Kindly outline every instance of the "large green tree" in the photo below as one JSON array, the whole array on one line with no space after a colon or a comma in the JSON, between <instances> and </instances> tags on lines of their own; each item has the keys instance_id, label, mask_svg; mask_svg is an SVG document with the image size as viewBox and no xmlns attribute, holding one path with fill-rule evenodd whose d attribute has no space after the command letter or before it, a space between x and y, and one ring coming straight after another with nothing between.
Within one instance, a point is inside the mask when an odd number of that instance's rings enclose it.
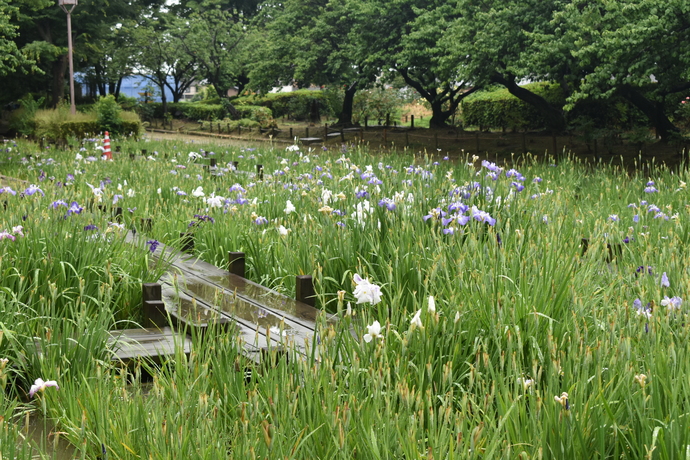
<instances>
[{"instance_id":1,"label":"large green tree","mask_svg":"<svg viewBox=\"0 0 690 460\"><path fill-rule=\"evenodd\" d=\"M17 31L18 27L12 20L18 14L18 9L7 2L7 0L0 0L0 76L6 75L14 72L20 69L25 69L33 63L19 50L14 40L18 33Z\"/></svg>"},{"instance_id":2,"label":"large green tree","mask_svg":"<svg viewBox=\"0 0 690 460\"><path fill-rule=\"evenodd\" d=\"M620 0L615 2L600 0L575 0L564 5L563 10L554 16L554 34L545 37L544 44L570 47L570 54L579 63L580 73L571 76L572 86L571 104L588 99L607 99L614 96L623 96L642 112L663 139L671 139L678 130L668 117L669 105L676 105L680 93L690 90L690 2L686 0Z\"/></svg>"},{"instance_id":3,"label":"large green tree","mask_svg":"<svg viewBox=\"0 0 690 460\"><path fill-rule=\"evenodd\" d=\"M359 89L369 86L375 80L378 69L368 64L364 55L355 52L356 42L353 38L352 24L353 18L352 11L347 0L289 0L263 9L261 18L263 37L258 60L250 74L251 85L257 89L265 91L271 88L297 82L300 86L312 84L342 88L344 92L342 108L337 125L347 126L352 124L354 96Z\"/></svg>"},{"instance_id":4,"label":"large green tree","mask_svg":"<svg viewBox=\"0 0 690 460\"><path fill-rule=\"evenodd\" d=\"M429 1L425 0L349 0L349 6L353 13L352 29L358 44L354 49L356 54L364 63L377 69L383 77L391 70L398 72L409 86L413 87L430 104L432 111L430 126L443 127L455 111L460 101L472 91L477 89L478 85L459 71L459 67L446 65L442 58L447 51L439 46L439 40L457 12L448 6L447 2L440 0Z\"/></svg>"},{"instance_id":5,"label":"large green tree","mask_svg":"<svg viewBox=\"0 0 690 460\"><path fill-rule=\"evenodd\" d=\"M563 76L559 71L566 72L570 70L565 65L561 68L551 67L544 72L542 63L534 60L536 37L550 34L554 27L552 20L555 12L559 10L564 2L557 0L456 0L453 5L454 17L439 43L444 65L471 79L477 85L500 84L506 87L511 94L532 105L542 113L549 127L555 131L563 131L566 127L566 120L561 107L555 107L542 97L521 86L522 82L533 80L546 80L559 81ZM570 50L557 49L556 53L569 53ZM548 47L548 42L542 45Z\"/></svg>"},{"instance_id":6,"label":"large green tree","mask_svg":"<svg viewBox=\"0 0 690 460\"><path fill-rule=\"evenodd\" d=\"M17 0L13 3L19 8L18 25L19 36L16 40L16 44L37 62L37 66L46 73L46 80L33 82L37 87L25 87L29 91L44 91L48 87L53 105L57 104L64 96L66 85L66 71L68 66L66 16L54 0ZM124 0L83 0L72 12L72 24L75 71L91 69L100 62L101 66L119 65L121 60L101 59L103 53L108 53L109 47L99 45L113 36L113 28L116 24L135 19L156 9L162 4L164 0L139 0L135 2ZM101 73L106 71L100 68Z\"/></svg>"},{"instance_id":7,"label":"large green tree","mask_svg":"<svg viewBox=\"0 0 690 460\"><path fill-rule=\"evenodd\" d=\"M220 98L226 100L229 89L236 87L241 91L248 81L247 76L250 65L250 54L252 40L250 16L236 8L234 4L215 0L209 0L199 3L188 2L183 8L175 11L178 17L171 25L171 35L176 39L176 43L198 67L199 75L214 88ZM237 112L232 105L227 103L229 110L233 116L237 116Z\"/></svg>"},{"instance_id":8,"label":"large green tree","mask_svg":"<svg viewBox=\"0 0 690 460\"><path fill-rule=\"evenodd\" d=\"M172 35L169 24L165 21L153 20L143 22L131 30L131 34L136 50L133 59L135 60L138 74L148 79L159 88L163 106L163 112L167 111L167 99L165 89L169 89L173 97L173 102L178 102L182 97L184 93L198 78L198 66L196 60L183 50Z\"/></svg>"}]
</instances>

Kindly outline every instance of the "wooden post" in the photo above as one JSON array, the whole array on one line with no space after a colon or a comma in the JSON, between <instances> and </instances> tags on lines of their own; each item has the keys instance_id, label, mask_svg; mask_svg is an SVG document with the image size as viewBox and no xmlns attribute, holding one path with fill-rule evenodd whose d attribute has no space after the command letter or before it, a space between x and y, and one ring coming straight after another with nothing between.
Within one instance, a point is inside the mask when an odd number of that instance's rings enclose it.
<instances>
[{"instance_id":1,"label":"wooden post","mask_svg":"<svg viewBox=\"0 0 690 460\"><path fill-rule=\"evenodd\" d=\"M414 129L414 115L413 113L410 117L410 128L413 129Z\"/></svg>"},{"instance_id":2,"label":"wooden post","mask_svg":"<svg viewBox=\"0 0 690 460\"><path fill-rule=\"evenodd\" d=\"M390 125L390 115L388 112L386 115L386 119L385 123L386 127Z\"/></svg>"},{"instance_id":3,"label":"wooden post","mask_svg":"<svg viewBox=\"0 0 690 460\"><path fill-rule=\"evenodd\" d=\"M312 275L297 275L296 278L296 292L295 296L297 301L304 303L313 307L316 305L316 295L313 284Z\"/></svg>"},{"instance_id":4,"label":"wooden post","mask_svg":"<svg viewBox=\"0 0 690 460\"><path fill-rule=\"evenodd\" d=\"M622 245L618 243L607 243L608 254L607 261L610 263L615 260L616 261L620 260L622 253Z\"/></svg>"},{"instance_id":5,"label":"wooden post","mask_svg":"<svg viewBox=\"0 0 690 460\"><path fill-rule=\"evenodd\" d=\"M243 128L239 125L238 124L237 131L238 136L241 136L241 128Z\"/></svg>"},{"instance_id":6,"label":"wooden post","mask_svg":"<svg viewBox=\"0 0 690 460\"><path fill-rule=\"evenodd\" d=\"M190 232L181 232L180 235L181 244L181 248L182 252L189 253L194 252L194 234Z\"/></svg>"},{"instance_id":7,"label":"wooden post","mask_svg":"<svg viewBox=\"0 0 690 460\"><path fill-rule=\"evenodd\" d=\"M210 161L210 167L212 168L216 168L217 166L217 160L214 158L212 158L208 161Z\"/></svg>"},{"instance_id":8,"label":"wooden post","mask_svg":"<svg viewBox=\"0 0 690 460\"><path fill-rule=\"evenodd\" d=\"M308 138L309 136L309 129L307 126L305 129L305 137Z\"/></svg>"},{"instance_id":9,"label":"wooden post","mask_svg":"<svg viewBox=\"0 0 690 460\"><path fill-rule=\"evenodd\" d=\"M116 207L113 209L114 213L114 217L116 221L117 222L121 223L122 219L123 212L121 207Z\"/></svg>"},{"instance_id":10,"label":"wooden post","mask_svg":"<svg viewBox=\"0 0 690 460\"><path fill-rule=\"evenodd\" d=\"M239 162L237 161L232 161L232 164L235 170L238 170Z\"/></svg>"},{"instance_id":11,"label":"wooden post","mask_svg":"<svg viewBox=\"0 0 690 460\"><path fill-rule=\"evenodd\" d=\"M264 174L263 169L263 165L261 164L257 164L256 166L258 179L261 180L263 180L263 176Z\"/></svg>"},{"instance_id":12,"label":"wooden post","mask_svg":"<svg viewBox=\"0 0 690 460\"><path fill-rule=\"evenodd\" d=\"M142 156L146 157L147 153L147 150L146 149L142 149L141 152Z\"/></svg>"},{"instance_id":13,"label":"wooden post","mask_svg":"<svg viewBox=\"0 0 690 460\"><path fill-rule=\"evenodd\" d=\"M324 126L324 140L327 140L328 136L328 126L327 122Z\"/></svg>"},{"instance_id":14,"label":"wooden post","mask_svg":"<svg viewBox=\"0 0 690 460\"><path fill-rule=\"evenodd\" d=\"M241 252L228 252L229 269L228 271L233 274L240 277L245 278L245 272L246 266L245 257L245 253Z\"/></svg>"},{"instance_id":15,"label":"wooden post","mask_svg":"<svg viewBox=\"0 0 690 460\"><path fill-rule=\"evenodd\" d=\"M117 153L121 153L121 147L122 146L118 145L116 146L115 147L115 152Z\"/></svg>"},{"instance_id":16,"label":"wooden post","mask_svg":"<svg viewBox=\"0 0 690 460\"><path fill-rule=\"evenodd\" d=\"M289 128L289 133L291 142L294 139L293 134L293 128L291 128L293 127Z\"/></svg>"},{"instance_id":17,"label":"wooden post","mask_svg":"<svg viewBox=\"0 0 690 460\"><path fill-rule=\"evenodd\" d=\"M152 218L141 218L140 223L141 221L141 229L142 233L150 232L152 229Z\"/></svg>"},{"instance_id":18,"label":"wooden post","mask_svg":"<svg viewBox=\"0 0 690 460\"><path fill-rule=\"evenodd\" d=\"M162 288L160 284L156 283L144 283L142 286L142 305L144 321L143 327L154 327L161 328L167 326L167 316L164 302L162 300Z\"/></svg>"},{"instance_id":19,"label":"wooden post","mask_svg":"<svg viewBox=\"0 0 690 460\"><path fill-rule=\"evenodd\" d=\"M476 144L477 155L481 154L480 153L480 144L479 131L477 131L475 136Z\"/></svg>"},{"instance_id":20,"label":"wooden post","mask_svg":"<svg viewBox=\"0 0 690 460\"><path fill-rule=\"evenodd\" d=\"M387 143L387 130L385 127L383 130L383 142L384 144Z\"/></svg>"},{"instance_id":21,"label":"wooden post","mask_svg":"<svg viewBox=\"0 0 690 460\"><path fill-rule=\"evenodd\" d=\"M406 114L404 117L404 123L407 123L408 119L408 115Z\"/></svg>"},{"instance_id":22,"label":"wooden post","mask_svg":"<svg viewBox=\"0 0 690 460\"><path fill-rule=\"evenodd\" d=\"M582 248L581 252L581 256L585 256L584 255L588 249L589 242L588 238L582 238L581 241L581 248Z\"/></svg>"},{"instance_id":23,"label":"wooden post","mask_svg":"<svg viewBox=\"0 0 690 460\"><path fill-rule=\"evenodd\" d=\"M364 129L367 130L368 128L368 118L366 115L364 118Z\"/></svg>"},{"instance_id":24,"label":"wooden post","mask_svg":"<svg viewBox=\"0 0 690 460\"><path fill-rule=\"evenodd\" d=\"M340 131L341 141L344 142L345 142L345 138L344 129L341 125Z\"/></svg>"}]
</instances>

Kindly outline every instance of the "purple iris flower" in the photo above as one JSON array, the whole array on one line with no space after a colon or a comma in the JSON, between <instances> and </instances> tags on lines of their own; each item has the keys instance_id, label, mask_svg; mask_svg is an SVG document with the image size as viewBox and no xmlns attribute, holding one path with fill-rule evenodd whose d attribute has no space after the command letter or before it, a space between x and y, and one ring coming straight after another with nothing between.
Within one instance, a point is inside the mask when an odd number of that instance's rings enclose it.
<instances>
[{"instance_id":1,"label":"purple iris flower","mask_svg":"<svg viewBox=\"0 0 690 460\"><path fill-rule=\"evenodd\" d=\"M345 214L342 210L338 209L334 209L331 213L333 215L344 216Z\"/></svg>"},{"instance_id":2,"label":"purple iris flower","mask_svg":"<svg viewBox=\"0 0 690 460\"><path fill-rule=\"evenodd\" d=\"M79 206L77 202L73 201L69 207L67 213L67 215L75 214L79 214L83 211L83 207Z\"/></svg>"},{"instance_id":3,"label":"purple iris flower","mask_svg":"<svg viewBox=\"0 0 690 460\"><path fill-rule=\"evenodd\" d=\"M392 199L388 198L384 198L378 202L379 207L383 207L385 206L387 210L392 211L396 209L396 205Z\"/></svg>"},{"instance_id":4,"label":"purple iris flower","mask_svg":"<svg viewBox=\"0 0 690 460\"><path fill-rule=\"evenodd\" d=\"M452 227L447 227L449 228L445 228L442 230L443 234L450 235L454 235L455 233L455 229Z\"/></svg>"},{"instance_id":5,"label":"purple iris flower","mask_svg":"<svg viewBox=\"0 0 690 460\"><path fill-rule=\"evenodd\" d=\"M496 220L490 216L490 214L484 211L478 209L474 205L471 212L472 214L472 218L480 222L485 222L491 226L495 226Z\"/></svg>"},{"instance_id":6,"label":"purple iris flower","mask_svg":"<svg viewBox=\"0 0 690 460\"><path fill-rule=\"evenodd\" d=\"M5 192L15 195L18 193L9 187L0 187L0 194L4 193Z\"/></svg>"},{"instance_id":7,"label":"purple iris flower","mask_svg":"<svg viewBox=\"0 0 690 460\"><path fill-rule=\"evenodd\" d=\"M658 188L657 190L654 186L647 186L649 187L645 187L644 192L647 193L653 193L658 192Z\"/></svg>"},{"instance_id":8,"label":"purple iris flower","mask_svg":"<svg viewBox=\"0 0 690 460\"><path fill-rule=\"evenodd\" d=\"M644 274L646 270L648 274L651 275L653 274L653 269L651 266L647 266L645 270L645 266L638 266L636 270L636 273L639 274Z\"/></svg>"},{"instance_id":9,"label":"purple iris flower","mask_svg":"<svg viewBox=\"0 0 690 460\"><path fill-rule=\"evenodd\" d=\"M355 195L359 199L365 198L369 196L369 193L365 190L358 190Z\"/></svg>"},{"instance_id":10,"label":"purple iris flower","mask_svg":"<svg viewBox=\"0 0 690 460\"><path fill-rule=\"evenodd\" d=\"M145 243L148 245L149 245L149 249L151 253L154 253L159 245L160 245L160 242L156 240L150 240Z\"/></svg>"},{"instance_id":11,"label":"purple iris flower","mask_svg":"<svg viewBox=\"0 0 690 460\"><path fill-rule=\"evenodd\" d=\"M502 168L498 167L495 163L490 162L486 160L483 160L481 164L482 164L482 166L493 172L498 173L502 172Z\"/></svg>"},{"instance_id":12,"label":"purple iris flower","mask_svg":"<svg viewBox=\"0 0 690 460\"><path fill-rule=\"evenodd\" d=\"M638 221L639 223L639 214L638 216L637 214L633 216L633 222L637 223Z\"/></svg>"},{"instance_id":13,"label":"purple iris flower","mask_svg":"<svg viewBox=\"0 0 690 460\"><path fill-rule=\"evenodd\" d=\"M670 287L670 283L667 275L666 272L663 272L661 278L661 286L666 288Z\"/></svg>"},{"instance_id":14,"label":"purple iris flower","mask_svg":"<svg viewBox=\"0 0 690 460\"><path fill-rule=\"evenodd\" d=\"M519 182L515 182L515 181L511 183L511 186L515 187L515 188L517 192L521 192L526 187Z\"/></svg>"},{"instance_id":15,"label":"purple iris flower","mask_svg":"<svg viewBox=\"0 0 690 460\"><path fill-rule=\"evenodd\" d=\"M260 216L254 220L254 223L257 225L263 225L268 223L268 219L262 216Z\"/></svg>"},{"instance_id":16,"label":"purple iris flower","mask_svg":"<svg viewBox=\"0 0 690 460\"><path fill-rule=\"evenodd\" d=\"M123 195L119 195L117 194L113 196L113 200L112 204L114 205L115 204L121 199L123 199Z\"/></svg>"},{"instance_id":17,"label":"purple iris flower","mask_svg":"<svg viewBox=\"0 0 690 460\"><path fill-rule=\"evenodd\" d=\"M89 231L98 230L98 228L96 225L92 224L91 224L84 227L84 231Z\"/></svg>"},{"instance_id":18,"label":"purple iris flower","mask_svg":"<svg viewBox=\"0 0 690 460\"><path fill-rule=\"evenodd\" d=\"M7 239L14 241L16 240L16 237L10 233L6 231L2 231L1 233L0 231L0 240Z\"/></svg>"},{"instance_id":19,"label":"purple iris flower","mask_svg":"<svg viewBox=\"0 0 690 460\"><path fill-rule=\"evenodd\" d=\"M538 183L542 182L542 178L537 176L537 177L534 178L532 182L534 183Z\"/></svg>"},{"instance_id":20,"label":"purple iris flower","mask_svg":"<svg viewBox=\"0 0 690 460\"><path fill-rule=\"evenodd\" d=\"M456 211L461 213L465 213L469 210L469 206L463 203L458 201L458 202L451 203L448 207L448 211L451 212Z\"/></svg>"},{"instance_id":21,"label":"purple iris flower","mask_svg":"<svg viewBox=\"0 0 690 460\"><path fill-rule=\"evenodd\" d=\"M32 183L24 192L23 191L24 195L30 196L33 195L38 192L39 193L43 196L45 196L45 193L37 186L33 184Z\"/></svg>"},{"instance_id":22,"label":"purple iris flower","mask_svg":"<svg viewBox=\"0 0 690 460\"><path fill-rule=\"evenodd\" d=\"M67 207L68 206L66 202L62 200L57 200L50 204L53 209L57 209L60 205L61 206Z\"/></svg>"},{"instance_id":23,"label":"purple iris flower","mask_svg":"<svg viewBox=\"0 0 690 460\"><path fill-rule=\"evenodd\" d=\"M498 174L494 172L489 172L486 176L487 179L492 179L490 180L496 181L498 178Z\"/></svg>"}]
</instances>

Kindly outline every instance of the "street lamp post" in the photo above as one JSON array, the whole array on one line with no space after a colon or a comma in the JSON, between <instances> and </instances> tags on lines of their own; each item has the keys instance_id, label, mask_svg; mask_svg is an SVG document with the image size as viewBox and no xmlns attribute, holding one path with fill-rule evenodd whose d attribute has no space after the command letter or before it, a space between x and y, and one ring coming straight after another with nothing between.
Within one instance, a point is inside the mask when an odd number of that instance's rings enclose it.
<instances>
[{"instance_id":1,"label":"street lamp post","mask_svg":"<svg viewBox=\"0 0 690 460\"><path fill-rule=\"evenodd\" d=\"M72 115L76 114L75 96L74 87L73 53L71 22L71 13L76 6L77 6L78 0L58 0L60 8L66 13L67 17L68 48L69 69L70 85L70 103L71 101L70 109Z\"/></svg>"}]
</instances>

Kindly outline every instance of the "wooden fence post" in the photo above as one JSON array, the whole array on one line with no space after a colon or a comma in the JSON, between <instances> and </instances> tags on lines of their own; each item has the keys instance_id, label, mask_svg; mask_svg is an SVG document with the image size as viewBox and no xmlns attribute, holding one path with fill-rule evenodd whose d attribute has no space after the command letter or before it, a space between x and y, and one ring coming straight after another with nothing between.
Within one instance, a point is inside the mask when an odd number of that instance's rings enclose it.
<instances>
[{"instance_id":1,"label":"wooden fence post","mask_svg":"<svg viewBox=\"0 0 690 460\"><path fill-rule=\"evenodd\" d=\"M144 327L154 327L161 328L167 326L167 316L164 303L162 300L162 288L160 284L156 283L144 283L142 286L142 305L144 321Z\"/></svg>"},{"instance_id":2,"label":"wooden fence post","mask_svg":"<svg viewBox=\"0 0 690 460\"><path fill-rule=\"evenodd\" d=\"M180 232L181 248L182 252L189 253L193 252L194 248L194 234L190 232Z\"/></svg>"},{"instance_id":3,"label":"wooden fence post","mask_svg":"<svg viewBox=\"0 0 690 460\"><path fill-rule=\"evenodd\" d=\"M151 231L152 229L152 218L142 218L140 219L141 225L141 229L142 233L146 233Z\"/></svg>"},{"instance_id":4,"label":"wooden fence post","mask_svg":"<svg viewBox=\"0 0 690 460\"><path fill-rule=\"evenodd\" d=\"M314 307L316 303L316 295L313 284L312 275L296 275L296 292L295 296L297 301L301 302Z\"/></svg>"},{"instance_id":5,"label":"wooden fence post","mask_svg":"<svg viewBox=\"0 0 690 460\"><path fill-rule=\"evenodd\" d=\"M261 164L257 164L256 166L258 179L261 180L263 180L264 171L263 170L263 165Z\"/></svg>"},{"instance_id":6,"label":"wooden fence post","mask_svg":"<svg viewBox=\"0 0 690 460\"><path fill-rule=\"evenodd\" d=\"M414 129L414 115L413 113L410 117L410 128L413 129Z\"/></svg>"},{"instance_id":7,"label":"wooden fence post","mask_svg":"<svg viewBox=\"0 0 690 460\"><path fill-rule=\"evenodd\" d=\"M246 266L245 257L245 253L241 252L228 252L229 269L228 271L233 274L240 277L245 278L245 272Z\"/></svg>"}]
</instances>

